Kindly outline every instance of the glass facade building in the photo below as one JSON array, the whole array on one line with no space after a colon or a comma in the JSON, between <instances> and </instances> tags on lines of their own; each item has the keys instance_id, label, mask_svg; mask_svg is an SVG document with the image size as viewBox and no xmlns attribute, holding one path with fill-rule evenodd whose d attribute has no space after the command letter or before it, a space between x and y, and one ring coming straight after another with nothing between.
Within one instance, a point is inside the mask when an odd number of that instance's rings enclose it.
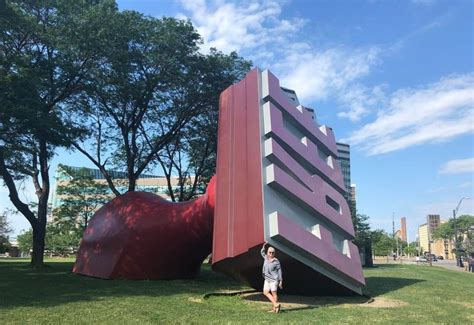
<instances>
[{"instance_id":1,"label":"glass facade building","mask_svg":"<svg viewBox=\"0 0 474 325\"><path fill-rule=\"evenodd\" d=\"M351 214L355 217L356 210L355 189L355 185L351 185L351 175L350 152L350 145L348 144L337 142L337 150L338 156L337 161L339 162L343 176L345 188L346 190L345 197L348 203L351 210Z\"/></svg>"},{"instance_id":2,"label":"glass facade building","mask_svg":"<svg viewBox=\"0 0 474 325\"><path fill-rule=\"evenodd\" d=\"M141 174L136 183L136 191L150 192L158 195L170 201L168 183L166 178L167 177L147 174ZM63 202L61 195L58 195L57 190L58 184L66 185L71 180L71 176L60 167L62 166L58 166L55 176L55 182L53 185L51 193L51 211L60 206ZM74 172L89 176L97 183L106 184L106 181L99 169L70 166L65 166ZM128 176L126 172L110 170L112 171L107 171L114 181L117 190L121 193L125 193L128 189ZM178 177L171 177L171 187L173 192L178 192L180 188ZM197 192L198 195L204 193L205 189L201 186L198 185ZM108 195L112 199L114 196L110 188L108 191ZM185 188L190 187L190 185L185 185Z\"/></svg>"}]
</instances>

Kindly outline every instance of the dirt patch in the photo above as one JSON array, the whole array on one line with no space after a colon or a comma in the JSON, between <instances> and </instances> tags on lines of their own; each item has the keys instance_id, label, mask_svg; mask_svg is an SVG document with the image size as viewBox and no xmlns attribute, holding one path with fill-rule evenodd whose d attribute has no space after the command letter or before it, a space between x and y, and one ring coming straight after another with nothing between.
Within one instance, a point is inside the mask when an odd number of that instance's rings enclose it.
<instances>
[{"instance_id":1,"label":"dirt patch","mask_svg":"<svg viewBox=\"0 0 474 325\"><path fill-rule=\"evenodd\" d=\"M294 310L316 308L324 306L327 307L335 306L342 307L357 307L380 308L395 308L409 305L406 302L398 300L379 297L374 298L364 297L312 297L289 295L281 295L279 300L285 310ZM269 305L269 300L260 293L249 293L240 295L241 299L253 303L265 304Z\"/></svg>"},{"instance_id":2,"label":"dirt patch","mask_svg":"<svg viewBox=\"0 0 474 325\"><path fill-rule=\"evenodd\" d=\"M376 297L370 303L355 304L356 306L374 308L394 308L401 307L409 305L408 303L400 300L384 298L382 297ZM346 305L351 307L355 305L353 304L346 304Z\"/></svg>"},{"instance_id":3,"label":"dirt patch","mask_svg":"<svg viewBox=\"0 0 474 325\"><path fill-rule=\"evenodd\" d=\"M453 303L459 304L467 308L474 309L474 303L468 302L454 301L450 301Z\"/></svg>"}]
</instances>

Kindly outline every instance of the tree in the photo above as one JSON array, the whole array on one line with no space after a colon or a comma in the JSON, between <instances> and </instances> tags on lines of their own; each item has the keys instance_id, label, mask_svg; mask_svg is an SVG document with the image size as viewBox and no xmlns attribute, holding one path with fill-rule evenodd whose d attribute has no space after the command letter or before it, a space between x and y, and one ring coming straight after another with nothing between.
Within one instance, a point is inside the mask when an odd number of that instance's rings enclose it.
<instances>
[{"instance_id":1,"label":"tree","mask_svg":"<svg viewBox=\"0 0 474 325\"><path fill-rule=\"evenodd\" d=\"M67 228L67 227L60 226L53 224L48 224L46 229L45 244L45 251L53 255L59 255L64 256L73 253L78 250L80 243L81 237L78 232ZM17 237L18 246L20 251L25 254L29 254L33 248L32 244L33 240L33 233L32 228L23 232Z\"/></svg>"},{"instance_id":2,"label":"tree","mask_svg":"<svg viewBox=\"0 0 474 325\"><path fill-rule=\"evenodd\" d=\"M62 225L55 224L51 224L47 226L47 232L45 242L45 248L50 254L55 255L66 256L75 253L79 248L80 243L82 236L82 231L76 231L79 229L76 227L72 228Z\"/></svg>"},{"instance_id":3,"label":"tree","mask_svg":"<svg viewBox=\"0 0 474 325\"><path fill-rule=\"evenodd\" d=\"M108 171L112 169L125 170L128 176L128 191L135 191L136 181L157 153L176 136L179 131L202 107L194 100L195 105L189 105L198 94L195 89L198 84L196 69L196 55L200 38L190 22L167 18L158 19L144 16L134 11L126 11L114 16L109 28L115 32L107 36L107 51L102 52L101 63L94 72L94 82L90 84L80 101L85 124L90 131L88 137L76 142L74 146L96 165L104 176L112 192L117 196L121 194Z\"/></svg>"},{"instance_id":4,"label":"tree","mask_svg":"<svg viewBox=\"0 0 474 325\"><path fill-rule=\"evenodd\" d=\"M474 225L474 216L468 215L460 215L456 220L456 225L458 229L458 232L462 234L467 234ZM450 218L450 222L454 222L454 220ZM454 229L454 224L453 227Z\"/></svg>"},{"instance_id":5,"label":"tree","mask_svg":"<svg viewBox=\"0 0 474 325\"><path fill-rule=\"evenodd\" d=\"M97 63L97 49L99 48L104 22L110 14L118 10L114 2L108 1L81 0L72 2L59 0L43 1L11 1L0 1L0 103L0 176L8 189L10 200L16 208L29 222L32 228L33 248L31 263L34 267L42 267L50 186L49 173L49 162L56 147L70 147L73 140L85 133L85 129L73 120L66 104L74 99L86 86L91 70ZM16 180L31 179L34 185L37 199L36 209L33 210L19 198Z\"/></svg>"},{"instance_id":6,"label":"tree","mask_svg":"<svg viewBox=\"0 0 474 325\"><path fill-rule=\"evenodd\" d=\"M0 254L4 253L8 250L10 246L9 239L8 235L12 230L7 219L7 215L8 214L4 213L0 215Z\"/></svg>"},{"instance_id":7,"label":"tree","mask_svg":"<svg viewBox=\"0 0 474 325\"><path fill-rule=\"evenodd\" d=\"M63 228L61 232L76 232L81 239L83 232L87 226L90 219L98 208L109 201L108 186L105 184L97 182L92 176L89 168L82 168L78 170L64 165L58 165L59 176L57 180L57 196L61 203L53 212L54 219L54 223L58 229Z\"/></svg>"},{"instance_id":8,"label":"tree","mask_svg":"<svg viewBox=\"0 0 474 325\"><path fill-rule=\"evenodd\" d=\"M200 81L202 89L198 99L204 109L194 117L190 121L186 126L182 128L173 142L167 144L156 156L158 162L163 171L168 182L168 190L172 201L183 201L191 199L199 192L204 192L206 185L215 173L217 152L217 125L220 93L228 87L242 79L251 67L251 62L243 59L233 52L228 56L212 48L210 54L199 57ZM173 175L178 176L179 182L177 191L172 188L171 181Z\"/></svg>"},{"instance_id":9,"label":"tree","mask_svg":"<svg viewBox=\"0 0 474 325\"><path fill-rule=\"evenodd\" d=\"M417 242L411 242L413 243L409 243L404 250L404 252L410 256L414 256L417 255L418 251L417 250Z\"/></svg>"},{"instance_id":10,"label":"tree","mask_svg":"<svg viewBox=\"0 0 474 325\"><path fill-rule=\"evenodd\" d=\"M436 241L436 239L451 240L453 239L455 234L454 228L454 224L452 221L448 221L450 222L443 223L438 226L433 232L432 236Z\"/></svg>"},{"instance_id":11,"label":"tree","mask_svg":"<svg viewBox=\"0 0 474 325\"><path fill-rule=\"evenodd\" d=\"M449 221L438 226L433 232L433 239L443 239L447 247L447 242L452 242L456 243L456 237L455 239L456 229L458 235L457 240L458 246L455 245L457 249L461 248L465 251L470 251L472 245L471 243L473 235L472 233L472 229L474 226L474 216L466 215L461 215L455 220L450 218Z\"/></svg>"},{"instance_id":12,"label":"tree","mask_svg":"<svg viewBox=\"0 0 474 325\"><path fill-rule=\"evenodd\" d=\"M352 213L352 219L354 227L355 235L355 239L353 240L354 244L358 246L360 252L363 252L365 257L364 266L373 266L372 251L372 246L371 233L369 224L368 219L369 221L369 216L362 214Z\"/></svg>"},{"instance_id":13,"label":"tree","mask_svg":"<svg viewBox=\"0 0 474 325\"><path fill-rule=\"evenodd\" d=\"M458 229L458 233L459 235L458 240L460 244L460 248L461 248L465 256L469 256L474 254L474 216L466 215L461 215L457 220L456 224Z\"/></svg>"},{"instance_id":14,"label":"tree","mask_svg":"<svg viewBox=\"0 0 474 325\"><path fill-rule=\"evenodd\" d=\"M383 230L378 229L371 232L372 246L374 253L374 255L386 255L391 253L395 250L396 246L396 243L394 238L386 233L384 230Z\"/></svg>"},{"instance_id":15,"label":"tree","mask_svg":"<svg viewBox=\"0 0 474 325\"><path fill-rule=\"evenodd\" d=\"M30 254L30 253L33 248L33 231L30 229L26 231L24 231L17 236L17 240L19 251L25 254Z\"/></svg>"},{"instance_id":16,"label":"tree","mask_svg":"<svg viewBox=\"0 0 474 325\"><path fill-rule=\"evenodd\" d=\"M368 222L369 218L369 216L362 214L356 214L355 218L353 218L353 222L355 234L355 237L354 242L359 248L364 246L367 241L370 241L371 232L370 231L370 227Z\"/></svg>"},{"instance_id":17,"label":"tree","mask_svg":"<svg viewBox=\"0 0 474 325\"><path fill-rule=\"evenodd\" d=\"M189 198L213 170L213 154L216 150L218 97L221 91L244 76L252 64L233 53L227 56L213 49L209 55L199 54L198 47L202 40L190 22L169 18L156 19L131 11L125 11L113 17L110 28L116 32L107 37L107 50L103 52L100 66L94 71L94 79L79 102L83 108L78 111L91 133L74 144L75 148L91 160L104 176L112 192L117 196L121 194L108 170L126 170L128 181L128 191L135 191L137 178L145 171L157 166L152 160L156 159L170 182L171 174L180 174L181 189L178 200ZM197 173L191 186L191 193L183 193L191 173ZM170 195L175 200L173 190ZM197 141L196 135L203 138Z\"/></svg>"}]
</instances>

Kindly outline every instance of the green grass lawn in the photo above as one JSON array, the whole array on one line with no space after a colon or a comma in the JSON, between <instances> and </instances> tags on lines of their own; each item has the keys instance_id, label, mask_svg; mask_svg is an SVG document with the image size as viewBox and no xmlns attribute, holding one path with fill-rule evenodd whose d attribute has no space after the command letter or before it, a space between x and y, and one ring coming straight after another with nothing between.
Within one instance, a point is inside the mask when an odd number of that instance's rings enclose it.
<instances>
[{"instance_id":1,"label":"green grass lawn","mask_svg":"<svg viewBox=\"0 0 474 325\"><path fill-rule=\"evenodd\" d=\"M298 323L309 322L332 323L448 323L465 324L474 323L474 275L435 267L410 265L386 265L364 270L367 282L366 292L374 298L402 303L404 306L389 308L371 308L364 304L365 298L339 298L335 297L313 298L313 303L303 308L283 305L282 314L267 313L270 305L237 296L213 296L203 299L206 293L224 290L241 290L250 289L212 271L204 265L200 276L197 280L152 281L102 280L71 274L72 260L59 259L46 261L51 266L44 271L38 272L28 268L28 260L14 259L2 259L0 263L0 324L11 323L142 323L170 322L219 323L237 322L241 323L272 322ZM292 302L294 297L282 295L282 300Z\"/></svg>"}]
</instances>

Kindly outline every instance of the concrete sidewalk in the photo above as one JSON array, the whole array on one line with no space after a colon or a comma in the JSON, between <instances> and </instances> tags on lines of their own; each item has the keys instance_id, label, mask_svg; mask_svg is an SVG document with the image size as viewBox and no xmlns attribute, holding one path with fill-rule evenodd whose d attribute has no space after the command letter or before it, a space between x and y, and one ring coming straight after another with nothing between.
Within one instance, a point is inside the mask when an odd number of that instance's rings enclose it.
<instances>
[{"instance_id":1,"label":"concrete sidewalk","mask_svg":"<svg viewBox=\"0 0 474 325\"><path fill-rule=\"evenodd\" d=\"M407 259L403 259L401 262L399 259L395 261L391 258L387 261L384 257L384 259L376 259L374 260L374 264L394 264L401 265L405 264L425 266L429 266L429 262L425 261L421 262L417 262L414 258ZM462 272L467 272L464 267L460 267L456 266L456 261L454 260L438 260L437 262L433 261L431 265L441 267L455 271Z\"/></svg>"}]
</instances>

